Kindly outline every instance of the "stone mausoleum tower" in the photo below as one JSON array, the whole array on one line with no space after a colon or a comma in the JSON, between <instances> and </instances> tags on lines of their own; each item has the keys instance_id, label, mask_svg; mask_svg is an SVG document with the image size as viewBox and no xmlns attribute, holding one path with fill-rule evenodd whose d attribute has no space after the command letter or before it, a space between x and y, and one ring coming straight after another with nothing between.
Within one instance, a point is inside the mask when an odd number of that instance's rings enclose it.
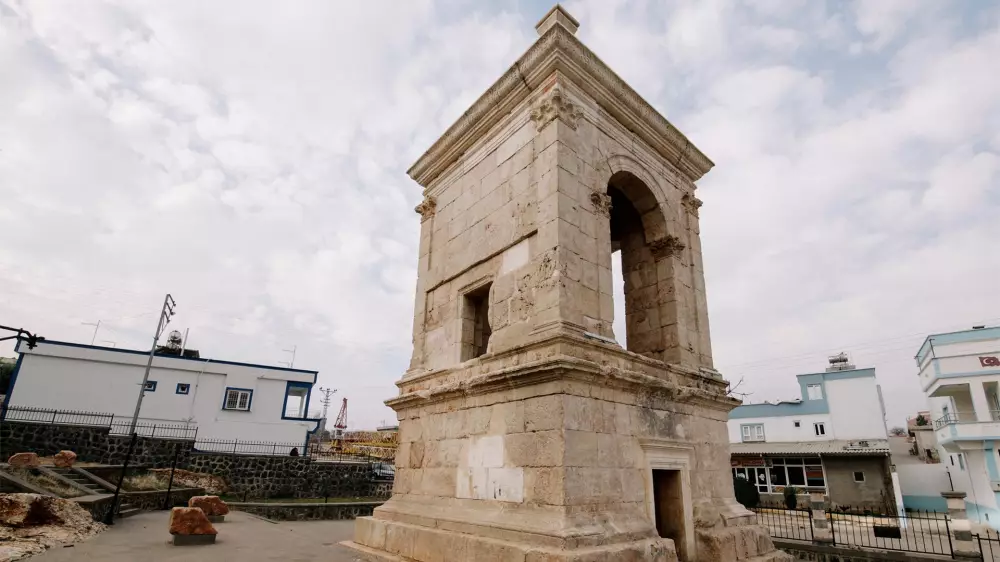
<instances>
[{"instance_id":1,"label":"stone mausoleum tower","mask_svg":"<svg viewBox=\"0 0 1000 562\"><path fill-rule=\"evenodd\" d=\"M541 37L408 171L424 188L424 201L416 208L422 219L411 367L398 383L399 396L386 402L398 413L400 432L393 497L371 516L358 519L352 549L369 560L566 562L631 561L786 560L751 514L735 501L728 453L727 414L739 402L726 396L726 384L712 365L695 183L713 163L574 36L578 23L558 5L536 26ZM620 250L625 280L625 311L613 310L611 253ZM612 325L615 313L626 317L625 349L615 343Z\"/></svg>"}]
</instances>

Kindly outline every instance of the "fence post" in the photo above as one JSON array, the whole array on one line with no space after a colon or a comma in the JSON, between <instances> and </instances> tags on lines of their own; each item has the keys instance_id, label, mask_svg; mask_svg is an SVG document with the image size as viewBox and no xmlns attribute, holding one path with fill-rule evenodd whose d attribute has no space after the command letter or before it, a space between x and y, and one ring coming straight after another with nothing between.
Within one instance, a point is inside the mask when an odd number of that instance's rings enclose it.
<instances>
[{"instance_id":1,"label":"fence post","mask_svg":"<svg viewBox=\"0 0 1000 562\"><path fill-rule=\"evenodd\" d=\"M822 491L813 491L809 493L810 499L810 504L812 528L812 538L814 542L821 543L833 543L832 526L832 522L826 518L826 510L825 493Z\"/></svg>"},{"instance_id":2,"label":"fence post","mask_svg":"<svg viewBox=\"0 0 1000 562\"><path fill-rule=\"evenodd\" d=\"M234 439L234 443L233 454L235 455L237 451L238 439Z\"/></svg>"},{"instance_id":3,"label":"fence post","mask_svg":"<svg viewBox=\"0 0 1000 562\"><path fill-rule=\"evenodd\" d=\"M946 500L948 511L951 521L950 529L954 555L955 558L968 558L979 559L981 555L974 544L971 531L971 525L967 515L965 503L966 492L956 491L940 493Z\"/></svg>"},{"instance_id":4,"label":"fence post","mask_svg":"<svg viewBox=\"0 0 1000 562\"><path fill-rule=\"evenodd\" d=\"M174 452L169 480L165 499L163 509L167 510L171 508L171 503L172 484L176 467L179 451L179 443L174 443Z\"/></svg>"}]
</instances>

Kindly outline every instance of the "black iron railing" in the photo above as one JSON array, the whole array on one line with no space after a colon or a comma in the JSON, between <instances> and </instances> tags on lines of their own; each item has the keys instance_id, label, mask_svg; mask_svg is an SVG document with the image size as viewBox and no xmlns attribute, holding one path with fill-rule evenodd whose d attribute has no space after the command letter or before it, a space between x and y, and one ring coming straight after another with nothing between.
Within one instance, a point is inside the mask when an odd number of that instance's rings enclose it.
<instances>
[{"instance_id":1,"label":"black iron railing","mask_svg":"<svg viewBox=\"0 0 1000 562\"><path fill-rule=\"evenodd\" d=\"M951 533L950 517L944 513L928 511L911 511L900 514L896 513L824 511L833 545L949 556L954 555ZM772 507L754 507L757 522L768 529L773 538L811 541L815 539L812 511ZM982 536L986 549L993 547L1000 557L1000 536Z\"/></svg>"},{"instance_id":2,"label":"black iron railing","mask_svg":"<svg viewBox=\"0 0 1000 562\"><path fill-rule=\"evenodd\" d=\"M58 425L73 425L103 427L109 426L114 418L114 414L96 412L69 410L58 410L17 406L7 406L2 413L4 421L35 423Z\"/></svg>"}]
</instances>

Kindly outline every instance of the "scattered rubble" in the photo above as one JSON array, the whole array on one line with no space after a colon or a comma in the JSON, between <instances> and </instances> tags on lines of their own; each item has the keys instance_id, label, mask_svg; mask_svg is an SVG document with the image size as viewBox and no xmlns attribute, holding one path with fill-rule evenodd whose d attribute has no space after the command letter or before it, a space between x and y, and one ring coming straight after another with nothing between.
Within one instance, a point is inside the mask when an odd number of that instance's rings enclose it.
<instances>
[{"instance_id":1,"label":"scattered rubble","mask_svg":"<svg viewBox=\"0 0 1000 562\"><path fill-rule=\"evenodd\" d=\"M42 552L49 548L78 542L97 534L106 528L103 524L93 521L91 514L73 501L36 494L0 494L0 561L10 562Z\"/></svg>"},{"instance_id":2,"label":"scattered rubble","mask_svg":"<svg viewBox=\"0 0 1000 562\"><path fill-rule=\"evenodd\" d=\"M28 452L23 452L19 453L16 453L9 458L8 461L9 466L15 468L34 468L40 466L40 461L38 456L36 453Z\"/></svg>"},{"instance_id":3,"label":"scattered rubble","mask_svg":"<svg viewBox=\"0 0 1000 562\"><path fill-rule=\"evenodd\" d=\"M228 492L228 486L225 480L219 476L180 469L176 469L174 475L174 487L203 488L207 494L218 495ZM157 475L166 482L170 475L170 469L150 469L149 472Z\"/></svg>"},{"instance_id":4,"label":"scattered rubble","mask_svg":"<svg viewBox=\"0 0 1000 562\"><path fill-rule=\"evenodd\" d=\"M67 450L62 450L53 457L54 466L64 468L72 467L78 457L75 452Z\"/></svg>"}]
</instances>

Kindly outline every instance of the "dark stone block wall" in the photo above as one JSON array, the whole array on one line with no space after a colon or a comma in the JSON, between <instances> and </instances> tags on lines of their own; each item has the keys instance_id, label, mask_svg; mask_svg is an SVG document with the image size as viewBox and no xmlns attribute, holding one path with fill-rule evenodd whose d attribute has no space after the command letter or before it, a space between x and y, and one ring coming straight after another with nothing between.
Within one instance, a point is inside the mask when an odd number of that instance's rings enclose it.
<instances>
[{"instance_id":1,"label":"dark stone block wall","mask_svg":"<svg viewBox=\"0 0 1000 562\"><path fill-rule=\"evenodd\" d=\"M373 503L287 504L277 504L229 503L230 509L250 513L273 520L288 521L323 520L343 520L372 515L374 508L382 504L378 502Z\"/></svg>"},{"instance_id":2,"label":"dark stone block wall","mask_svg":"<svg viewBox=\"0 0 1000 562\"><path fill-rule=\"evenodd\" d=\"M306 457L274 456L256 456L233 454L196 452L192 441L144 438L139 437L130 465L157 468L170 468L177 453L177 468L220 476L228 483L232 494L254 499L263 498L363 497L388 498L391 494L392 482L375 476L370 464L318 462ZM41 455L52 455L63 449L76 451L79 461L116 465L123 464L128 448L130 436L109 435L108 428L61 425L51 425L5 421L0 426L0 455L3 459L17 452L35 452Z\"/></svg>"}]
</instances>

